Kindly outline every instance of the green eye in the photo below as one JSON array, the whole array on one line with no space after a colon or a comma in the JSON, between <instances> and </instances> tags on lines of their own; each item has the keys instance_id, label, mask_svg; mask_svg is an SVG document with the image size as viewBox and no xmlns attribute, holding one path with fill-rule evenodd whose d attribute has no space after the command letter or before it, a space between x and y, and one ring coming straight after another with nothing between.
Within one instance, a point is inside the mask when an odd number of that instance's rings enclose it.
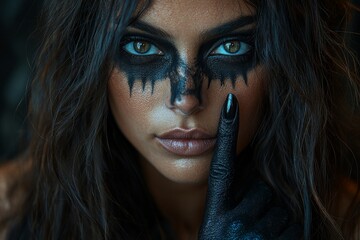
<instances>
[{"instance_id":1,"label":"green eye","mask_svg":"<svg viewBox=\"0 0 360 240\"><path fill-rule=\"evenodd\" d=\"M148 42L142 41L134 41L133 43L133 47L136 52L141 54L145 54L146 53L150 50L151 46Z\"/></svg>"},{"instance_id":2,"label":"green eye","mask_svg":"<svg viewBox=\"0 0 360 240\"><path fill-rule=\"evenodd\" d=\"M240 47L240 42L238 41L229 41L231 42L226 42L228 43L223 44L223 49L224 47L225 51L231 54L237 53L239 51Z\"/></svg>"},{"instance_id":3,"label":"green eye","mask_svg":"<svg viewBox=\"0 0 360 240\"><path fill-rule=\"evenodd\" d=\"M150 43L146 41L140 40L136 40L129 42L125 45L123 47L124 50L131 54L136 55L141 55L145 56L150 55L161 55L162 53L155 45Z\"/></svg>"},{"instance_id":4,"label":"green eye","mask_svg":"<svg viewBox=\"0 0 360 240\"><path fill-rule=\"evenodd\" d=\"M231 55L229 56L236 55L243 55L250 51L252 47L248 44L244 42L242 42L238 40L231 40L224 43L223 43L219 46L213 51L210 53L213 55Z\"/></svg>"}]
</instances>

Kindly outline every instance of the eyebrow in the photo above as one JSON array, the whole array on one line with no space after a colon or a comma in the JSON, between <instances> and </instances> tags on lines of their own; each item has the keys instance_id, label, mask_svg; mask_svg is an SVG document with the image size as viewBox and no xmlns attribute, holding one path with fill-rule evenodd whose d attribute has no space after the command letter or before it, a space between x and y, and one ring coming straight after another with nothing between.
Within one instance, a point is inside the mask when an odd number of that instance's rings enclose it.
<instances>
[{"instance_id":1,"label":"eyebrow","mask_svg":"<svg viewBox=\"0 0 360 240\"><path fill-rule=\"evenodd\" d=\"M255 22L255 20L254 16L249 15L251 16L242 16L236 19L229 22L223 24L212 29L207 30L200 33L202 39L206 39L226 34L231 32L235 30L246 26L251 24ZM129 27L135 28L148 33L154 35L167 39L171 39L172 37L171 35L164 30L160 28L151 25L147 23L140 20L136 20L138 21L133 22Z\"/></svg>"},{"instance_id":2,"label":"eyebrow","mask_svg":"<svg viewBox=\"0 0 360 240\"><path fill-rule=\"evenodd\" d=\"M142 21L140 20L138 20L136 21L130 25L130 27L138 29L151 34L153 35L157 35L163 38L168 39L172 38L170 34L160 28L158 28Z\"/></svg>"},{"instance_id":3,"label":"eyebrow","mask_svg":"<svg viewBox=\"0 0 360 240\"><path fill-rule=\"evenodd\" d=\"M233 31L251 24L255 22L255 17L253 16L243 16L236 19L214 28L209 30L207 30L201 33L202 37L206 39L210 37L219 36L224 35Z\"/></svg>"}]
</instances>

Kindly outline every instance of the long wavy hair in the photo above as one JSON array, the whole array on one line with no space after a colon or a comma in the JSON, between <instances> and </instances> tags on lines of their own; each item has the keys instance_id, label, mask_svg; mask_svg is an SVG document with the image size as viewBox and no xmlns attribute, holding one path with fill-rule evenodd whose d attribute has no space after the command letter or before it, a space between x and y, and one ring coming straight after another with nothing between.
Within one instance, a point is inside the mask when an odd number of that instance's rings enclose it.
<instances>
[{"instance_id":1,"label":"long wavy hair","mask_svg":"<svg viewBox=\"0 0 360 240\"><path fill-rule=\"evenodd\" d=\"M30 114L32 128L32 138L29 149L29 157L34 163L34 188L31 195L32 205L27 205L32 225L32 236L38 239L162 239L167 233L166 221L161 218L150 197L136 161L138 154L117 128L108 106L107 85L124 29L150 5L151 1L119 0L66 0L58 1L54 0L46 2L42 17L45 23L42 46L38 54L36 72L31 89ZM349 15L350 4L342 0L305 0L291 1L269 0L247 0L254 7L257 24L255 36L255 51L259 62L265 68L266 95L263 106L264 116L252 143L254 164L261 175L274 189L292 212L295 218L303 223L305 239L349 239L359 218L359 205L354 202L348 210L346 226L342 226L333 216L331 210L339 176L350 177L357 181L357 161L354 149L359 149L359 126L353 126L358 113L352 105L358 99L360 83L355 71L358 64L345 44L343 34ZM349 131L355 137L349 141Z\"/></svg>"}]
</instances>

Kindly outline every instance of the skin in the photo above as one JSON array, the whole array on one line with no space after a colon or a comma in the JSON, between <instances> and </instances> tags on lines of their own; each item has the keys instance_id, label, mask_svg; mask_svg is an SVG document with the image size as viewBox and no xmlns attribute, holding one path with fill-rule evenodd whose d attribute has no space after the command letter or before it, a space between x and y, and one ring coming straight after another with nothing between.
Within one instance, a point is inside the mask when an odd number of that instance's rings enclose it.
<instances>
[{"instance_id":1,"label":"skin","mask_svg":"<svg viewBox=\"0 0 360 240\"><path fill-rule=\"evenodd\" d=\"M116 58L118 66L126 75L131 93L134 84L136 80L141 80L144 89L147 82L151 82L152 93L153 93L155 82L169 79L171 86L171 104L174 104L175 100L181 101L182 96L187 95L192 95L196 97L201 104L202 96L201 90L204 78L208 80L208 88L213 80L220 80L222 86L226 80L231 80L233 87L237 78L240 74L246 83L248 71L254 67L253 51L245 51L251 48L253 31L234 32L228 36L228 41L241 39L243 41L239 46L240 52L245 52L237 57L232 56L230 57L219 53L224 52L224 38L215 38L228 32L229 27L231 30L254 23L254 19L250 16L245 16L211 30L204 35L207 42L201 46L193 63L186 62L182 57L172 40L172 36L158 28L138 20L130 26L134 29L141 30L143 33L132 31L126 31L123 43L120 49L121 53ZM155 37L155 44L158 43L162 46L161 50L153 44L145 44L136 40L152 40L153 36L148 33L160 35L161 37ZM135 55L137 49L142 46L152 53L158 53L144 56ZM211 35L213 39L207 40L206 38ZM227 44L237 44L232 41ZM132 35L137 34L136 38ZM220 48L214 47L220 45ZM242 67L233 67L234 65Z\"/></svg>"},{"instance_id":2,"label":"skin","mask_svg":"<svg viewBox=\"0 0 360 240\"><path fill-rule=\"evenodd\" d=\"M246 59L232 56L205 55L220 45L217 40L233 38L234 34L243 42L249 41L248 34L256 23L251 23L219 36L204 36L204 32L211 33L228 23L233 22L241 17L254 15L252 9L243 2L233 0L219 1L215 0L183 1L156 0L139 19L143 23L161 29L170 39L159 41L153 36L149 39L160 48L159 55L139 59L124 51L124 46L130 42L127 38L119 47L119 55L115 60L116 66L112 72L108 85L110 108L121 131L140 153L140 163L151 194L163 215L168 219L179 239L195 239L203 218L210 164L213 154L213 149L199 156L189 157L182 157L168 152L155 140L155 136L177 127L186 129L200 128L216 138L221 108L228 94L232 93L238 98L240 119L236 150L237 155L251 142L261 117L261 104L264 93L261 65L254 65L254 58L250 51ZM125 36L139 34L145 35L144 31L130 25Z\"/></svg>"},{"instance_id":3,"label":"skin","mask_svg":"<svg viewBox=\"0 0 360 240\"><path fill-rule=\"evenodd\" d=\"M23 156L20 156L15 159L5 162L0 165L0 239L7 239L7 235L11 230L14 226L14 222L18 221L22 213L22 206L25 206L27 197L28 198L31 180L32 160L23 158Z\"/></svg>"}]
</instances>

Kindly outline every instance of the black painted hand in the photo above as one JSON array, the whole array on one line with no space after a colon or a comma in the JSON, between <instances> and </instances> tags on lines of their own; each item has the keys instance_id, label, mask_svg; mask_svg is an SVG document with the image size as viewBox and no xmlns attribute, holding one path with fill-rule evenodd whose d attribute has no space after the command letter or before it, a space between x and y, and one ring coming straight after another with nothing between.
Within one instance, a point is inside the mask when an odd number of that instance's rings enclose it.
<instances>
[{"instance_id":1,"label":"black painted hand","mask_svg":"<svg viewBox=\"0 0 360 240\"><path fill-rule=\"evenodd\" d=\"M302 238L301 229L299 225L289 225L289 217L288 212L284 208L271 206L273 195L272 190L262 181L255 181L245 193L239 202L234 204L232 197L231 190L232 183L234 179L234 162L236 159L236 147L239 117L237 99L230 93L221 112L220 121L218 129L218 140L212 161L210 171L207 200L204 219L199 234L199 239L204 240L216 240L220 239L229 240L256 240L271 239L294 240Z\"/></svg>"}]
</instances>

